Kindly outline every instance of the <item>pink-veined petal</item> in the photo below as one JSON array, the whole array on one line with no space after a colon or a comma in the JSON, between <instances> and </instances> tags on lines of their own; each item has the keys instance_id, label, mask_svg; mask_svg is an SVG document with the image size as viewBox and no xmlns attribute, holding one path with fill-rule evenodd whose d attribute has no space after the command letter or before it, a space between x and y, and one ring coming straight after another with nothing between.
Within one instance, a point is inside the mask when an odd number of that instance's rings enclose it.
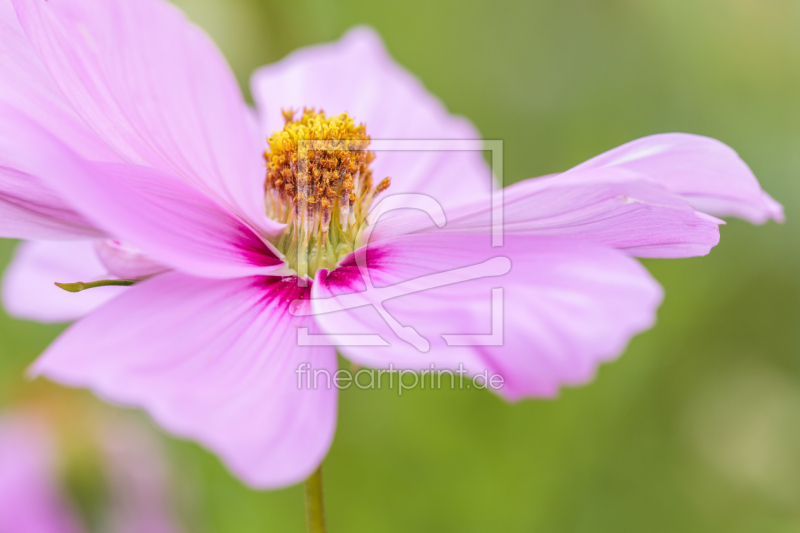
<instances>
[{"instance_id":1,"label":"pink-veined petal","mask_svg":"<svg viewBox=\"0 0 800 533\"><path fill-rule=\"evenodd\" d=\"M621 169L634 171L657 181L666 188L686 198L697 210L716 216L734 216L759 224L771 219L783 222L783 207L762 190L756 177L735 151L723 143L711 138L689 134L671 133L649 136L636 140L604 153L581 164L564 174L604 169Z\"/></svg>"},{"instance_id":2,"label":"pink-veined petal","mask_svg":"<svg viewBox=\"0 0 800 533\"><path fill-rule=\"evenodd\" d=\"M346 112L357 122L366 123L368 133L373 140L480 140L479 132L466 120L449 114L442 103L425 89L421 82L392 59L377 34L368 27L358 27L351 30L337 42L305 48L294 52L278 63L264 67L254 73L251 84L261 117L265 136L283 128L282 109L322 108L329 116ZM415 192L430 195L445 207L468 199L485 197L491 189L492 176L479 151L396 151L391 148L387 151L379 151L373 165L375 183L387 176L392 178L391 193Z\"/></svg>"},{"instance_id":3,"label":"pink-veined petal","mask_svg":"<svg viewBox=\"0 0 800 533\"><path fill-rule=\"evenodd\" d=\"M151 166L177 175L266 233L278 233L282 226L266 218L263 207L264 164L261 158L264 142L255 137L248 123L248 111L235 79L220 52L204 32L188 21L177 8L162 0L127 0L51 2L36 0L13 0L16 12L27 36L65 98L84 122L125 162Z\"/></svg>"},{"instance_id":4,"label":"pink-veined petal","mask_svg":"<svg viewBox=\"0 0 800 533\"><path fill-rule=\"evenodd\" d=\"M83 157L93 160L104 161L119 161L115 153L85 125L65 99L51 77L47 69L37 55L20 24L11 0L3 0L0 4L0 89L0 101L23 112L45 126L48 130L57 133L64 142Z\"/></svg>"},{"instance_id":5,"label":"pink-veined petal","mask_svg":"<svg viewBox=\"0 0 800 533\"><path fill-rule=\"evenodd\" d=\"M64 99L30 44L18 21L12 2L2 1L0 7L0 102L26 113L50 130L56 132L69 147L84 157L94 160L115 161L117 157L80 119ZM82 217L38 180L19 171L0 158L0 236L12 238L43 239L72 239L78 237L99 237L103 234L96 230ZM0 129L9 126L0 122Z\"/></svg>"},{"instance_id":6,"label":"pink-veined petal","mask_svg":"<svg viewBox=\"0 0 800 533\"><path fill-rule=\"evenodd\" d=\"M23 413L4 414L0 420L0 533L78 533L83 531L60 491L56 479L57 467L49 436L41 423Z\"/></svg>"},{"instance_id":7,"label":"pink-veined petal","mask_svg":"<svg viewBox=\"0 0 800 533\"><path fill-rule=\"evenodd\" d=\"M82 215L74 210L61 198L37 178L7 165L10 161L0 153L0 237L5 238L38 239L55 239L101 238L105 235ZM0 123L0 129L5 126Z\"/></svg>"},{"instance_id":8,"label":"pink-veined petal","mask_svg":"<svg viewBox=\"0 0 800 533\"><path fill-rule=\"evenodd\" d=\"M498 392L509 399L555 395L561 385L577 385L590 380L599 364L620 354L632 336L652 326L663 295L660 287L636 260L608 247L577 241L542 237L508 236L503 247L492 247L487 235L433 233L398 237L360 249L333 272L320 271L312 290L312 307L324 332L330 336L342 334L379 334L388 346L340 346L340 350L350 359L369 366L419 369L464 367L472 376L485 372L502 375L506 383ZM396 335L374 306L388 296L383 307L401 326L413 328L428 342L429 352L421 351ZM356 265L356 255L364 253L373 286L387 291L364 291L364 283ZM469 336L470 345L448 345L443 335ZM341 310L330 312L328 297L339 295L337 302ZM502 289L502 302L493 308L493 289ZM501 334L492 341L479 339L480 335ZM497 312L503 312L498 325L493 323ZM473 345L482 342L493 342L501 345ZM413 339L413 333L406 329L403 334Z\"/></svg>"},{"instance_id":9,"label":"pink-veined petal","mask_svg":"<svg viewBox=\"0 0 800 533\"><path fill-rule=\"evenodd\" d=\"M88 387L108 400L146 409L167 431L196 440L214 452L244 481L256 487L280 487L301 481L317 467L331 443L335 425L337 391L332 388L299 388L297 370L302 363L333 374L337 364L333 347L298 347L296 327L313 327L313 321L290 316L286 310L292 301L308 293L293 278L259 277L224 280L206 280L169 272L143 282L69 328L34 365L33 371L67 385Z\"/></svg>"},{"instance_id":10,"label":"pink-veined petal","mask_svg":"<svg viewBox=\"0 0 800 533\"><path fill-rule=\"evenodd\" d=\"M42 322L66 322L75 320L89 313L125 291L126 287L100 287L76 293L70 293L55 286L55 282L68 283L80 281L89 282L110 277L106 268L98 259L93 241L28 241L20 243L9 266L4 273L2 285L3 304L8 314L14 317Z\"/></svg>"},{"instance_id":11,"label":"pink-veined petal","mask_svg":"<svg viewBox=\"0 0 800 533\"><path fill-rule=\"evenodd\" d=\"M684 198L663 188L657 183L631 171L616 169L601 169L526 180L503 189L502 224L498 224L496 232L505 235L549 236L587 241L620 249L633 256L671 258L705 255L719 242L719 220L694 210ZM393 236L417 232L463 232L487 235L493 232L493 213L491 202L483 200L449 210L445 227L438 228L426 213L416 210L408 210L392 220L378 221L371 238L373 242Z\"/></svg>"},{"instance_id":12,"label":"pink-veined petal","mask_svg":"<svg viewBox=\"0 0 800 533\"><path fill-rule=\"evenodd\" d=\"M62 143L28 118L12 109L0 106L0 120L13 128L0 129L0 157L14 162L16 168L43 181L95 224L118 240L131 244L158 262L197 275L211 277L235 277L270 272L283 265L272 247L239 219L187 184L157 169L129 164L89 162L79 157Z\"/></svg>"}]
</instances>

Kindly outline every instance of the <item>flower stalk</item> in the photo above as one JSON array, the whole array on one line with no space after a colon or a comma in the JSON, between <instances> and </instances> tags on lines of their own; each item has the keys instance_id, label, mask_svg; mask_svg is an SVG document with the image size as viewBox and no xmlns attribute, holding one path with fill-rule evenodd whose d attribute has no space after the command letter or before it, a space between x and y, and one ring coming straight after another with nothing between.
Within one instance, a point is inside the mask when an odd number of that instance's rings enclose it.
<instances>
[{"instance_id":1,"label":"flower stalk","mask_svg":"<svg viewBox=\"0 0 800 533\"><path fill-rule=\"evenodd\" d=\"M326 531L323 493L322 472L322 464L318 468L305 482L306 520L308 533L325 533Z\"/></svg>"}]
</instances>

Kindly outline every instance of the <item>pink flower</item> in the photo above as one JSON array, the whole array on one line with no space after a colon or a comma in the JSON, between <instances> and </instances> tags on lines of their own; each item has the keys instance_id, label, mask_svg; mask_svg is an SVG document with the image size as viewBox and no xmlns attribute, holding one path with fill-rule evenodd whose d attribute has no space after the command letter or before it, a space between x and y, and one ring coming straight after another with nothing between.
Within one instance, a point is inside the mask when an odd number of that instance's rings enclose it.
<instances>
[{"instance_id":1,"label":"pink flower","mask_svg":"<svg viewBox=\"0 0 800 533\"><path fill-rule=\"evenodd\" d=\"M298 368L334 373L338 364L333 346L298 346L298 333L379 335L388 346L341 346L342 353L356 363L381 368L465 368L473 375L489 370L505 379L500 394L509 399L555 395L560 386L586 383L600 363L621 354L631 336L652 326L662 296L660 287L632 256L677 258L704 255L719 241L718 215L740 216L756 223L782 218L781 207L761 190L755 177L731 149L716 140L685 134L656 135L624 145L557 176L524 181L504 189L503 247L492 247L491 177L479 151L378 152L372 163L353 150L312 160L307 173L294 166L301 138L339 136L350 143L371 135L373 140L478 139L472 124L450 114L414 77L393 62L372 30L357 27L336 43L304 49L255 73L251 86L259 112L248 109L225 62L209 39L162 0L0 1L0 236L27 239L5 279L6 307L22 317L46 320L81 318L34 364L34 372L70 385L87 387L114 402L143 407L168 431L197 440L219 455L246 483L264 488L296 483L313 471L327 453L335 429L336 387L298 387ZM384 302L387 293L366 288L358 263L368 266L369 281L378 290L435 275L477 265L510 265L509 272L408 294ZM362 233L372 198L385 186L384 176L392 176L390 194L422 193L436 200L442 212L393 211ZM443 335L484 335L490 330L493 288L503 288L503 345L448 345ZM144 280L129 288L100 288L74 295L58 292L52 281L89 281L111 275ZM334 295L346 295L350 308L318 315ZM282 111L307 107L329 113L286 114ZM417 342L397 338L398 324Z\"/></svg>"},{"instance_id":2,"label":"pink flower","mask_svg":"<svg viewBox=\"0 0 800 533\"><path fill-rule=\"evenodd\" d=\"M58 487L54 451L45 427L41 424L20 415L4 415L0 420L0 533L30 532L35 533L78 533L82 528Z\"/></svg>"},{"instance_id":3,"label":"pink flower","mask_svg":"<svg viewBox=\"0 0 800 533\"><path fill-rule=\"evenodd\" d=\"M78 533L85 530L60 486L57 439L44 419L29 412L5 413L0 419L0 533ZM134 424L116 424L98 426L98 442L90 444L97 448L109 480L109 507L106 511L107 530L116 533L176 533L180 530L164 503L168 500L163 458L156 444Z\"/></svg>"}]
</instances>

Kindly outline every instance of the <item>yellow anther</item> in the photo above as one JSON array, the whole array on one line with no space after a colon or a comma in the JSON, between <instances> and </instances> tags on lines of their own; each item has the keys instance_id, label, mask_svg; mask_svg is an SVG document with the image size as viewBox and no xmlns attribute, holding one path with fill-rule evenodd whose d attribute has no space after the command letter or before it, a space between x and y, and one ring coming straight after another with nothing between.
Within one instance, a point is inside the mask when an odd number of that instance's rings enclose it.
<instances>
[{"instance_id":1,"label":"yellow anther","mask_svg":"<svg viewBox=\"0 0 800 533\"><path fill-rule=\"evenodd\" d=\"M374 196L388 189L391 183L391 179L392 178L388 177L382 180L375 188Z\"/></svg>"}]
</instances>

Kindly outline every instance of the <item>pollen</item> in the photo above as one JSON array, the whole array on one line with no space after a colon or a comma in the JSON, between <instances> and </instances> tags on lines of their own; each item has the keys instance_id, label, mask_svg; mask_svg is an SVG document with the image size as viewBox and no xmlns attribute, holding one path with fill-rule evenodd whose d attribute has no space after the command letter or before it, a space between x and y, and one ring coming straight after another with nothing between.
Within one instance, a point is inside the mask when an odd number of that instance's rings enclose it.
<instances>
[{"instance_id":1,"label":"pollen","mask_svg":"<svg viewBox=\"0 0 800 533\"><path fill-rule=\"evenodd\" d=\"M386 178L374 185L370 166L376 154L367 150L370 143L365 124L358 124L346 113L327 118L324 111L306 108L299 117L295 110L283 110L284 128L268 137L268 148L264 155L266 160L265 203L267 213L271 218L288 225L276 245L285 256L290 266L301 276L312 276L320 268L333 268L343 258L354 250L374 198L389 187L390 179Z\"/></svg>"}]
</instances>

